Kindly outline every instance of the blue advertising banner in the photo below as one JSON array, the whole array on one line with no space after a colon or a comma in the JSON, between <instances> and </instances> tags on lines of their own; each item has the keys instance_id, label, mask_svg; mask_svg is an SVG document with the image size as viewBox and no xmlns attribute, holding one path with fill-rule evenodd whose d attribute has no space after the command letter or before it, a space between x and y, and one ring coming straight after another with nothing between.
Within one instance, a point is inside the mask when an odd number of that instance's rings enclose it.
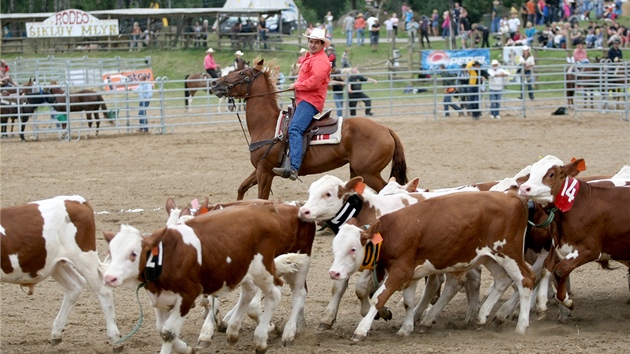
<instances>
[{"instance_id":1,"label":"blue advertising banner","mask_svg":"<svg viewBox=\"0 0 630 354\"><path fill-rule=\"evenodd\" d=\"M443 63L447 69L451 69L460 68L462 64L466 64L471 61L478 61L483 65L490 65L490 51L487 47L483 49L473 49L451 50L423 50L421 58L421 66L423 70L430 70L437 69Z\"/></svg>"}]
</instances>

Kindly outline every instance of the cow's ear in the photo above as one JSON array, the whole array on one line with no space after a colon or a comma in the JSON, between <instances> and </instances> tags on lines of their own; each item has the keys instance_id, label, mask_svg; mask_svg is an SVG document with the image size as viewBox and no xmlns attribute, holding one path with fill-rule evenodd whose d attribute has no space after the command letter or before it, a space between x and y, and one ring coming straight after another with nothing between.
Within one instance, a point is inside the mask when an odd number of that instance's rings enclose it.
<instances>
[{"instance_id":1,"label":"cow's ear","mask_svg":"<svg viewBox=\"0 0 630 354\"><path fill-rule=\"evenodd\" d=\"M528 174L523 176L522 176L515 179L517 185L519 186L524 183L529 179L530 175Z\"/></svg>"},{"instance_id":2,"label":"cow's ear","mask_svg":"<svg viewBox=\"0 0 630 354\"><path fill-rule=\"evenodd\" d=\"M103 235L105 239L108 243L109 244L113 238L114 238L116 234L112 232L104 231L103 230Z\"/></svg>"},{"instance_id":3,"label":"cow's ear","mask_svg":"<svg viewBox=\"0 0 630 354\"><path fill-rule=\"evenodd\" d=\"M180 217L186 215L192 215L190 208L185 208L183 209L182 209L180 213Z\"/></svg>"},{"instance_id":4,"label":"cow's ear","mask_svg":"<svg viewBox=\"0 0 630 354\"><path fill-rule=\"evenodd\" d=\"M164 227L149 235L142 238L143 249L148 250L149 250L158 245L162 240L166 233L168 229Z\"/></svg>"},{"instance_id":5,"label":"cow's ear","mask_svg":"<svg viewBox=\"0 0 630 354\"><path fill-rule=\"evenodd\" d=\"M344 187L348 190L357 192L358 194L362 194L365 188L365 184L363 182L363 178L360 176L358 176L353 178L347 182L346 183Z\"/></svg>"},{"instance_id":6,"label":"cow's ear","mask_svg":"<svg viewBox=\"0 0 630 354\"><path fill-rule=\"evenodd\" d=\"M564 170L568 176L574 177L578 175L582 171L586 170L586 167L584 159L572 159L572 162L568 164L564 167Z\"/></svg>"},{"instance_id":7,"label":"cow's ear","mask_svg":"<svg viewBox=\"0 0 630 354\"><path fill-rule=\"evenodd\" d=\"M419 183L419 177L417 177L405 185L405 190L408 192L412 193L417 192L418 187Z\"/></svg>"},{"instance_id":8,"label":"cow's ear","mask_svg":"<svg viewBox=\"0 0 630 354\"><path fill-rule=\"evenodd\" d=\"M177 208L176 204L172 198L169 198L166 203L166 210L168 215L170 216L172 210L176 209Z\"/></svg>"},{"instance_id":9,"label":"cow's ear","mask_svg":"<svg viewBox=\"0 0 630 354\"><path fill-rule=\"evenodd\" d=\"M379 218L377 220L368 225L367 226L367 230L362 227L361 238L361 244L364 245L369 241L371 240L374 234L379 233L380 233L380 227L381 223Z\"/></svg>"},{"instance_id":10,"label":"cow's ear","mask_svg":"<svg viewBox=\"0 0 630 354\"><path fill-rule=\"evenodd\" d=\"M205 197L204 201L201 206L202 207L206 209L208 209L209 199L208 197Z\"/></svg>"}]
</instances>

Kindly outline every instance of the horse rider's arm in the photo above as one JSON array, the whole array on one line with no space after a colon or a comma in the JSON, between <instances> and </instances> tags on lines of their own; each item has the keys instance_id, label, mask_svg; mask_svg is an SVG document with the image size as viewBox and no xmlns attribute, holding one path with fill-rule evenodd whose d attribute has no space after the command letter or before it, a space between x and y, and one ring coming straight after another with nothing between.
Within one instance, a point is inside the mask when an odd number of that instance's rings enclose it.
<instances>
[{"instance_id":1,"label":"horse rider's arm","mask_svg":"<svg viewBox=\"0 0 630 354\"><path fill-rule=\"evenodd\" d=\"M311 61L310 66L311 64L311 75L307 78L301 81L296 81L293 85L295 89L308 91L317 89L324 82L328 82L330 77L329 76L331 67L329 62L315 61Z\"/></svg>"}]
</instances>

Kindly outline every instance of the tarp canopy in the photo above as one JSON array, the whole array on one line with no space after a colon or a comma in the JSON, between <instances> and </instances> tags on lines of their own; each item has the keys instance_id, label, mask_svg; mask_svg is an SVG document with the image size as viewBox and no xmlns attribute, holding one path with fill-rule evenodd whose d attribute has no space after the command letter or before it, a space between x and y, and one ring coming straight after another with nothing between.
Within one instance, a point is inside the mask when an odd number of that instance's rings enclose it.
<instances>
[{"instance_id":1,"label":"tarp canopy","mask_svg":"<svg viewBox=\"0 0 630 354\"><path fill-rule=\"evenodd\" d=\"M287 10L282 11L282 18L286 21L293 21L297 20L298 16L298 10L293 0L227 0L222 9L247 9L251 8L262 9L268 8L271 9L275 9L282 8Z\"/></svg>"}]
</instances>

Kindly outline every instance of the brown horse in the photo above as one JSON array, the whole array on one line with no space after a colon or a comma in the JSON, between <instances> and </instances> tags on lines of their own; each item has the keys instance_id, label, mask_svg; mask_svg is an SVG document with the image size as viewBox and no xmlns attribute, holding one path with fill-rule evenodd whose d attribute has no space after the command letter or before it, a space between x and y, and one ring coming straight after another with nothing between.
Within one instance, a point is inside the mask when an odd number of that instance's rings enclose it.
<instances>
[{"instance_id":1,"label":"brown horse","mask_svg":"<svg viewBox=\"0 0 630 354\"><path fill-rule=\"evenodd\" d=\"M37 108L38 107L27 103L27 98L23 94L18 96L2 96L0 100L0 129L2 138L8 137L7 128L9 118L14 124L18 117L21 123L20 133L19 134L21 141L25 141L24 131L26 127L26 123ZM13 124L11 127L11 132L13 132Z\"/></svg>"},{"instance_id":2,"label":"brown horse","mask_svg":"<svg viewBox=\"0 0 630 354\"><path fill-rule=\"evenodd\" d=\"M66 111L69 105L69 112L78 112L85 111L88 122L88 127L92 128L92 114L94 114L96 125L96 136L98 136L100 125L100 121L99 112L102 112L105 118L113 125L115 124L111 119L110 121L107 111L107 107L103 99L102 95L88 89L82 90L69 94L69 103L66 102L66 94L64 90L59 87L50 87L50 93L54 96L53 107L57 112L64 113L70 113ZM66 129L66 123L62 123L62 128ZM55 81L50 84L56 85Z\"/></svg>"},{"instance_id":3,"label":"brown horse","mask_svg":"<svg viewBox=\"0 0 630 354\"><path fill-rule=\"evenodd\" d=\"M351 177L362 176L367 185L378 191L384 187L386 183L380 173L392 161L391 177L395 177L399 183L407 183L407 168L402 144L398 136L390 129L369 119L368 118L354 118L343 120L342 139L339 144L309 146L298 174L303 175L322 173L349 164ZM256 59L254 67L234 72L212 82L212 92L219 97L247 98L246 111L246 122L253 143L269 142L267 146L251 151L251 162L255 168L254 172L242 182L238 190L238 200L242 199L249 188L258 184L258 199L268 199L271 189L272 181L275 176L271 169L279 166L279 157L285 149L286 139L275 145L274 139L277 119L280 113L276 95L276 78L272 76L276 71L271 69L273 65L264 68L264 59Z\"/></svg>"},{"instance_id":4,"label":"brown horse","mask_svg":"<svg viewBox=\"0 0 630 354\"><path fill-rule=\"evenodd\" d=\"M190 74L185 77L185 103L186 111L189 113L192 107L192 102L195 95L197 91L207 91L210 96L211 92L211 80L214 80L209 74L205 73L198 73ZM230 73L236 69L234 65L232 65L221 69L221 76L224 76ZM217 110L220 112L222 99L220 99Z\"/></svg>"}]
</instances>

